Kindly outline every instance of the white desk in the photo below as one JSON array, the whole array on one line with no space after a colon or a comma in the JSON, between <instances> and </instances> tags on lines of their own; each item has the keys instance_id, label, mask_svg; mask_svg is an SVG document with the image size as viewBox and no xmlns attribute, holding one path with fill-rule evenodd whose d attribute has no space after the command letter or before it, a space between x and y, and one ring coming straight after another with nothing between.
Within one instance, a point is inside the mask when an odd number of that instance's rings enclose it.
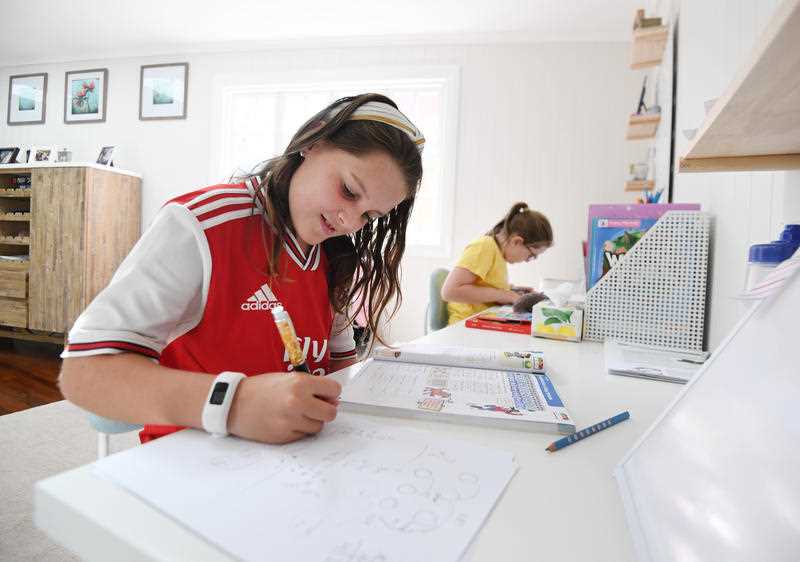
<instances>
[{"instance_id":1,"label":"white desk","mask_svg":"<svg viewBox=\"0 0 800 562\"><path fill-rule=\"evenodd\" d=\"M473 562L501 560L634 561L633 547L626 528L622 502L611 471L626 452L682 387L674 384L607 375L604 370L602 344L559 342L519 335L470 329L457 325L431 334L418 341L449 345L531 349L544 350L548 373L580 429L627 409L631 414L631 420L555 453L547 453L544 448L557 437L551 434L511 431L405 419L369 416L373 421L425 429L441 434L514 452L520 468L469 551L467 558ZM132 495L93 474L91 464L38 482L35 491L35 520L38 526L59 542L87 560L127 560L160 560L229 561L233 559ZM346 383L352 368L333 375Z\"/></svg>"}]
</instances>

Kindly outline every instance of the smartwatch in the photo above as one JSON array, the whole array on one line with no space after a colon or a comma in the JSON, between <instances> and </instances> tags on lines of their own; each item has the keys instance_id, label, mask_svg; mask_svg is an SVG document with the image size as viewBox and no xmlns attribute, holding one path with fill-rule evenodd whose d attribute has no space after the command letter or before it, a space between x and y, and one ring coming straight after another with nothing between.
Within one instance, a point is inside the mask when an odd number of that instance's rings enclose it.
<instances>
[{"instance_id":1,"label":"smartwatch","mask_svg":"<svg viewBox=\"0 0 800 562\"><path fill-rule=\"evenodd\" d=\"M228 436L227 425L228 416L238 384L247 376L237 372L221 372L214 380L212 384L202 412L202 426L205 431L217 437Z\"/></svg>"}]
</instances>

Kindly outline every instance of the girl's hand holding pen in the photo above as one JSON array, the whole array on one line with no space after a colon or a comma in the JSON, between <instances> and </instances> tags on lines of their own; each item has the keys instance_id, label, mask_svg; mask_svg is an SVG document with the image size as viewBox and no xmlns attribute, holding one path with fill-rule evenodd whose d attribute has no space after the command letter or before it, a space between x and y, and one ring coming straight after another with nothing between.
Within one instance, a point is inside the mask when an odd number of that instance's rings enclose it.
<instances>
[{"instance_id":1,"label":"girl's hand holding pen","mask_svg":"<svg viewBox=\"0 0 800 562\"><path fill-rule=\"evenodd\" d=\"M341 393L341 385L335 380L324 377L312 377L304 373L270 373L246 378L240 383L231 408L228 423L230 433L247 439L274 444L291 442L310 434L315 434L322 430L324 423L335 420L337 412L338 397Z\"/></svg>"}]
</instances>

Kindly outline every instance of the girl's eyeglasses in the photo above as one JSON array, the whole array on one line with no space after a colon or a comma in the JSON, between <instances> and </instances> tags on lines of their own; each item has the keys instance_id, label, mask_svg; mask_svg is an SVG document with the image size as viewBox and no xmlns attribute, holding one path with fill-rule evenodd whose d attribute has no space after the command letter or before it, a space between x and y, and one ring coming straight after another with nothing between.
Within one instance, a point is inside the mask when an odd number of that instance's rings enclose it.
<instances>
[{"instance_id":1,"label":"girl's eyeglasses","mask_svg":"<svg viewBox=\"0 0 800 562\"><path fill-rule=\"evenodd\" d=\"M537 248L532 246L527 246L526 244L526 249L528 250L529 254L525 261L529 262L536 259L538 255L537 252Z\"/></svg>"}]
</instances>

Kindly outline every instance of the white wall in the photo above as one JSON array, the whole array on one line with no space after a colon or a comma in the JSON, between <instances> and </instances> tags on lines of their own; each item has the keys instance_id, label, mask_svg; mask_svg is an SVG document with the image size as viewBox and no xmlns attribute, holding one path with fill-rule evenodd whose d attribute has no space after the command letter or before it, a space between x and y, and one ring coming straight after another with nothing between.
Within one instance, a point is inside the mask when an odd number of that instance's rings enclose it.
<instances>
[{"instance_id":1,"label":"white wall","mask_svg":"<svg viewBox=\"0 0 800 562\"><path fill-rule=\"evenodd\" d=\"M445 259L407 258L404 264L404 305L391 327L391 340L406 340L422 335L428 273L436 267L449 265L468 241L491 227L515 201L523 200L546 214L554 225L556 246L534 265L516 266L511 271L513 282L536 284L539 277L574 277L580 270L580 241L585 237L586 205L597 202L620 202L632 199L622 191L629 148L624 142L626 117L636 105L638 77L627 69L629 47L621 43L553 43L464 46L395 47L249 52L149 58L101 60L0 69L0 83L6 87L9 75L48 71L47 122L43 125L0 127L0 146L50 145L71 147L75 160L93 160L101 144L119 145L118 166L143 174L143 222L147 225L165 199L218 179L211 176L212 117L218 111L211 96L214 75L246 71L293 70L382 65L453 64L461 67L460 111L453 242L453 255ZM138 120L139 65L183 61L191 63L187 121L143 122ZM108 118L104 124L64 125L64 71L99 67L109 68ZM6 111L4 94L0 107L3 117Z\"/></svg>"},{"instance_id":2,"label":"white wall","mask_svg":"<svg viewBox=\"0 0 800 562\"><path fill-rule=\"evenodd\" d=\"M800 222L800 174L783 172L676 174L675 202L698 202L714 216L714 239L709 326L709 348L714 349L739 319L746 307L732 298L743 288L749 245L774 240L785 222ZM665 0L653 3L653 11L664 17L674 17L675 10L679 12L679 35L676 142L676 158L685 152L689 142L680 131L700 127L705 113L703 102L723 94L741 66L747 62L754 44L779 4L779 0L706 0L699 2Z\"/></svg>"}]
</instances>

